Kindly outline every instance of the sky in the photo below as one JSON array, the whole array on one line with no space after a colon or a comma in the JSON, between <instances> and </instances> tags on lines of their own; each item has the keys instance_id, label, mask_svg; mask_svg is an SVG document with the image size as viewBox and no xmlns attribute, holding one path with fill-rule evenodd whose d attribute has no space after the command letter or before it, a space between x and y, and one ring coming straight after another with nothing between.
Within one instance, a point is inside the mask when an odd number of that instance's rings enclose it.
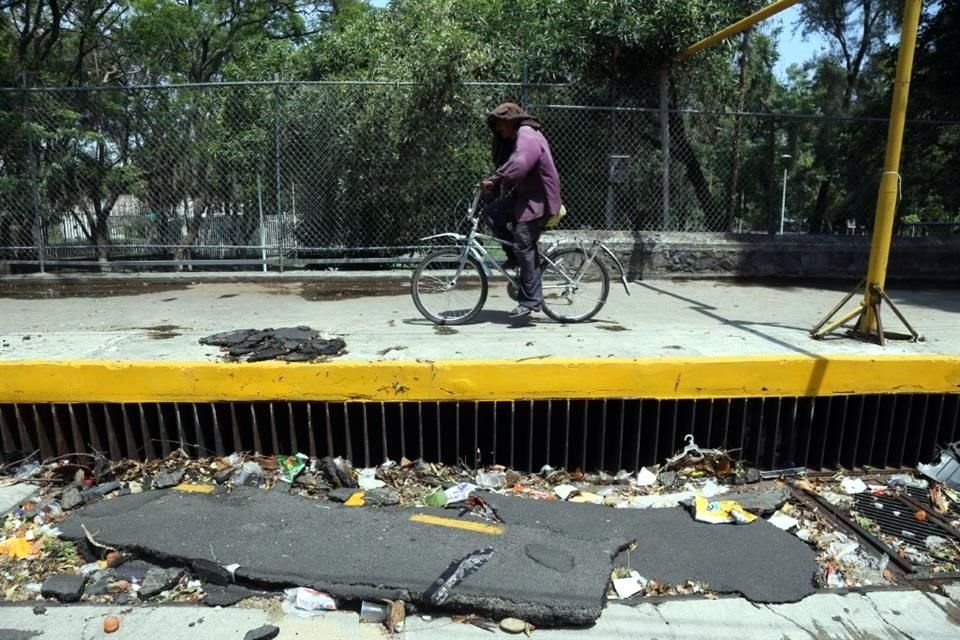
<instances>
[{"instance_id":1,"label":"sky","mask_svg":"<svg viewBox=\"0 0 960 640\"><path fill-rule=\"evenodd\" d=\"M786 68L792 64L801 64L809 60L821 50L826 47L825 41L819 36L804 37L797 28L800 14L800 5L793 6L769 20L771 27L777 26L781 28L778 45L780 58L773 69L778 78L784 78Z\"/></svg>"}]
</instances>

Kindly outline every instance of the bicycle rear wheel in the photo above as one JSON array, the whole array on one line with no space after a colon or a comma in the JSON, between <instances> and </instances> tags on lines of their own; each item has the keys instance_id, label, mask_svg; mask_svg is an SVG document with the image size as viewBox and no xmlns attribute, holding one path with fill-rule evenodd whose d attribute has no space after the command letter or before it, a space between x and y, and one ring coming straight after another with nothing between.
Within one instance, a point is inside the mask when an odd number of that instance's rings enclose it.
<instances>
[{"instance_id":1,"label":"bicycle rear wheel","mask_svg":"<svg viewBox=\"0 0 960 640\"><path fill-rule=\"evenodd\" d=\"M595 316L605 304L609 291L609 274L605 264L596 256L592 258L581 248L563 248L548 254L544 265L542 282L544 297L544 312L548 317L561 322L583 322Z\"/></svg>"},{"instance_id":2,"label":"bicycle rear wheel","mask_svg":"<svg viewBox=\"0 0 960 640\"><path fill-rule=\"evenodd\" d=\"M467 323L477 315L485 303L488 291L487 277L480 264L474 257L453 249L437 250L425 257L417 267L413 275L411 292L415 306L425 318L438 325L457 325Z\"/></svg>"}]
</instances>

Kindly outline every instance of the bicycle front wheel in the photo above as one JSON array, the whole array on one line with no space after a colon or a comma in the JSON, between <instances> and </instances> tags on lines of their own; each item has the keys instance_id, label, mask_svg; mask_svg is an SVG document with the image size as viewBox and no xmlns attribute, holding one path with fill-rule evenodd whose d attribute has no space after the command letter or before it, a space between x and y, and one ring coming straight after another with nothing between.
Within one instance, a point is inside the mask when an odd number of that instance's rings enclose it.
<instances>
[{"instance_id":1,"label":"bicycle front wheel","mask_svg":"<svg viewBox=\"0 0 960 640\"><path fill-rule=\"evenodd\" d=\"M544 265L542 282L544 298L544 312L548 317L561 322L583 322L595 316L605 304L609 291L609 274L605 264L597 256L591 257L581 248L565 248L548 254Z\"/></svg>"},{"instance_id":2,"label":"bicycle front wheel","mask_svg":"<svg viewBox=\"0 0 960 640\"><path fill-rule=\"evenodd\" d=\"M413 275L411 292L415 306L425 318L438 325L457 325L467 323L477 315L485 303L488 291L487 277L480 264L474 257L452 249L447 249L434 252L425 257L417 267Z\"/></svg>"}]
</instances>

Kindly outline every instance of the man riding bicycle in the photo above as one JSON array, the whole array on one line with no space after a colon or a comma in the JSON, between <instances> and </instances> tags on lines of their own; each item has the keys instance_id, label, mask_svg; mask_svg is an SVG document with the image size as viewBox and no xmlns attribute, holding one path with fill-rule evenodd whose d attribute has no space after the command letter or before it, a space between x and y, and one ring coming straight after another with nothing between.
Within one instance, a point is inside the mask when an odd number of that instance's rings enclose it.
<instances>
[{"instance_id":1,"label":"man riding bicycle","mask_svg":"<svg viewBox=\"0 0 960 640\"><path fill-rule=\"evenodd\" d=\"M547 140L541 132L541 125L538 119L525 112L518 104L508 102L500 105L487 115L487 122L493 133L493 162L497 168L494 174L480 183L489 200L483 212L496 238L514 243L512 247L505 244L507 258L505 268L519 268L518 306L510 313L510 317L519 318L542 310L543 296L541 280L542 270L538 247L539 238L549 218L559 212L561 207L560 181Z\"/></svg>"}]
</instances>

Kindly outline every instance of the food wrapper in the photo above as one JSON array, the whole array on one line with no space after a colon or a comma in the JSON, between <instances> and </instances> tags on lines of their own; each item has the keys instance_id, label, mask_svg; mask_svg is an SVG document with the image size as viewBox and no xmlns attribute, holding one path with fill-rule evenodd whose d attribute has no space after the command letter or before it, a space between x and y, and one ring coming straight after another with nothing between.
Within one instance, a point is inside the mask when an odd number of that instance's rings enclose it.
<instances>
[{"instance_id":1,"label":"food wrapper","mask_svg":"<svg viewBox=\"0 0 960 640\"><path fill-rule=\"evenodd\" d=\"M281 479L286 482L292 483L297 476L303 471L309 458L303 454L298 454L295 456L277 456L277 460L281 475Z\"/></svg>"},{"instance_id":2,"label":"food wrapper","mask_svg":"<svg viewBox=\"0 0 960 640\"><path fill-rule=\"evenodd\" d=\"M694 500L695 512L695 519L699 521L716 524L726 523L749 524L756 520L757 516L748 512L738 503L734 501L708 501L706 497L698 496Z\"/></svg>"}]
</instances>

